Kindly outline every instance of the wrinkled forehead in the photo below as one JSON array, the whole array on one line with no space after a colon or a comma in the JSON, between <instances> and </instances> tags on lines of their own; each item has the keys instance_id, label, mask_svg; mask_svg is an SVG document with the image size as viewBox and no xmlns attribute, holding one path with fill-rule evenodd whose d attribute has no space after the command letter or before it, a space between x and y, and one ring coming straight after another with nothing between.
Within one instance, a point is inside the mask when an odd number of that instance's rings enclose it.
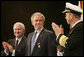
<instances>
[{"instance_id":1,"label":"wrinkled forehead","mask_svg":"<svg viewBox=\"0 0 84 57\"><path fill-rule=\"evenodd\" d=\"M15 26L14 24L14 29L19 28L20 29L24 29L22 25L18 24L16 24Z\"/></svg>"},{"instance_id":2,"label":"wrinkled forehead","mask_svg":"<svg viewBox=\"0 0 84 57\"><path fill-rule=\"evenodd\" d=\"M44 17L40 15L36 15L32 18L35 19L44 19Z\"/></svg>"}]
</instances>

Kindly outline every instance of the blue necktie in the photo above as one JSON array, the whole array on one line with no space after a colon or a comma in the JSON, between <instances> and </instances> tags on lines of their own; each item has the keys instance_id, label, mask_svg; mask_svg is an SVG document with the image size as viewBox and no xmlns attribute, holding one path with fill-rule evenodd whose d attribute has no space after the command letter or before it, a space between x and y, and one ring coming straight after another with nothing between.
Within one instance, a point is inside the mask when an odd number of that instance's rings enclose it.
<instances>
[{"instance_id":1,"label":"blue necktie","mask_svg":"<svg viewBox=\"0 0 84 57\"><path fill-rule=\"evenodd\" d=\"M35 44L35 40L37 32L36 31L33 35L31 42L31 54L32 52Z\"/></svg>"}]
</instances>

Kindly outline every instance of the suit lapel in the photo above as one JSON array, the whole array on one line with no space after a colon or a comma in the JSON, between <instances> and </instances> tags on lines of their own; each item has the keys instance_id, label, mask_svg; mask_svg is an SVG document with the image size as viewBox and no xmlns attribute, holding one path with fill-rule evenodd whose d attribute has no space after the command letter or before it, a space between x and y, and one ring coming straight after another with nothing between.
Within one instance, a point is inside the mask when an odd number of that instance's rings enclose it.
<instances>
[{"instance_id":1,"label":"suit lapel","mask_svg":"<svg viewBox=\"0 0 84 57\"><path fill-rule=\"evenodd\" d=\"M43 27L43 29L40 33L36 41L32 54L35 52L36 48L40 48L40 43L42 39L41 40L43 33L43 32L45 29Z\"/></svg>"},{"instance_id":2,"label":"suit lapel","mask_svg":"<svg viewBox=\"0 0 84 57\"><path fill-rule=\"evenodd\" d=\"M13 39L12 44L12 45L14 48L15 50L15 39Z\"/></svg>"},{"instance_id":3,"label":"suit lapel","mask_svg":"<svg viewBox=\"0 0 84 57\"><path fill-rule=\"evenodd\" d=\"M28 42L28 54L30 57L31 53L31 43L32 37L34 33L33 31L29 37Z\"/></svg>"},{"instance_id":4,"label":"suit lapel","mask_svg":"<svg viewBox=\"0 0 84 57\"><path fill-rule=\"evenodd\" d=\"M24 40L24 36L23 36L19 44L17 45L19 46L21 46L16 48L20 48L22 45Z\"/></svg>"}]
</instances>

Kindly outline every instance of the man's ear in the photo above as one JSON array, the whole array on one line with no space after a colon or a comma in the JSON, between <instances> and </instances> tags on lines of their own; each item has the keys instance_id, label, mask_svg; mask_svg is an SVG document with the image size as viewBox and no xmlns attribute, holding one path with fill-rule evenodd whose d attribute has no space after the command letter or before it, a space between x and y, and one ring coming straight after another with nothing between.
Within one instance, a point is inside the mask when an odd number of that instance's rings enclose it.
<instances>
[{"instance_id":1,"label":"man's ear","mask_svg":"<svg viewBox=\"0 0 84 57\"><path fill-rule=\"evenodd\" d=\"M72 18L73 16L75 15L71 13Z\"/></svg>"},{"instance_id":2,"label":"man's ear","mask_svg":"<svg viewBox=\"0 0 84 57\"><path fill-rule=\"evenodd\" d=\"M32 22L31 20L31 24L34 26L33 20Z\"/></svg>"},{"instance_id":3,"label":"man's ear","mask_svg":"<svg viewBox=\"0 0 84 57\"><path fill-rule=\"evenodd\" d=\"M70 14L71 17L69 18L73 19L74 14L70 13Z\"/></svg>"}]
</instances>

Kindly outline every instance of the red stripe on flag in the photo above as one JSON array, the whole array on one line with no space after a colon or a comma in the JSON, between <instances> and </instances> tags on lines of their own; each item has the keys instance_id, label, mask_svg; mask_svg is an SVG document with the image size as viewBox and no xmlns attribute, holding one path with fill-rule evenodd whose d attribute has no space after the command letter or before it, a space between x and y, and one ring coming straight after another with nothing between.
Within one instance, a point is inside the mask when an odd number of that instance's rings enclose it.
<instances>
[{"instance_id":1,"label":"red stripe on flag","mask_svg":"<svg viewBox=\"0 0 84 57\"><path fill-rule=\"evenodd\" d=\"M80 4L82 10L83 8L83 1L80 1Z\"/></svg>"}]
</instances>

